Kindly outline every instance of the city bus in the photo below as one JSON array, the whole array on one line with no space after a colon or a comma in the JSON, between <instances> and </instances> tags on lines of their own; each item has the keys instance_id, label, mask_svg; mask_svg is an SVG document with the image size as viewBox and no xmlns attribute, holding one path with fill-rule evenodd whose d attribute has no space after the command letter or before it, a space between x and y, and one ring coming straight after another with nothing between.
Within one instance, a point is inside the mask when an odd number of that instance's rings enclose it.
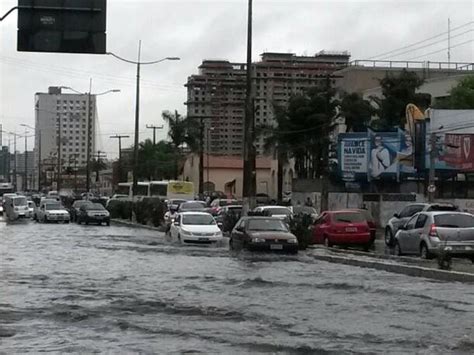
<instances>
[{"instance_id":1,"label":"city bus","mask_svg":"<svg viewBox=\"0 0 474 355\"><path fill-rule=\"evenodd\" d=\"M137 196L158 197L164 200L175 199L193 200L195 196L194 185L192 182L182 181L153 181L149 182L138 182L138 191ZM133 197L133 190L132 192L133 183L130 182L118 183L117 193L129 195L129 199Z\"/></svg>"}]
</instances>

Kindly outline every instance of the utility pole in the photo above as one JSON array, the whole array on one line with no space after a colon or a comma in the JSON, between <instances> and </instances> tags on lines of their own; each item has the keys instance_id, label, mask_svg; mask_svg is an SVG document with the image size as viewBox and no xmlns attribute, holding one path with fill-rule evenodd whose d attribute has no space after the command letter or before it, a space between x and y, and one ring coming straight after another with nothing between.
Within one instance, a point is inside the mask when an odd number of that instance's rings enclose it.
<instances>
[{"instance_id":1,"label":"utility pole","mask_svg":"<svg viewBox=\"0 0 474 355\"><path fill-rule=\"evenodd\" d=\"M16 150L17 152L16 145L16 133L13 133L14 137L14 167L13 171L14 177L14 183L15 191L17 191L17 159Z\"/></svg>"},{"instance_id":2,"label":"utility pole","mask_svg":"<svg viewBox=\"0 0 474 355\"><path fill-rule=\"evenodd\" d=\"M99 182L100 163L102 158L106 158L106 154L103 152L99 150L95 155L94 153L95 165L96 169L95 170L96 176L96 180L95 178L96 183ZM100 186L98 192L100 193Z\"/></svg>"},{"instance_id":3,"label":"utility pole","mask_svg":"<svg viewBox=\"0 0 474 355\"><path fill-rule=\"evenodd\" d=\"M124 138L128 138L131 136L127 135L121 135L115 134L117 135L111 136L109 137L113 139L118 139L119 145L119 160L118 158L119 183L122 178L122 147L121 140Z\"/></svg>"},{"instance_id":4,"label":"utility pole","mask_svg":"<svg viewBox=\"0 0 474 355\"><path fill-rule=\"evenodd\" d=\"M436 139L436 134L437 133L433 132L430 135L430 160L429 175L428 196L429 202L434 202L435 192L436 192L435 177L435 166L437 154Z\"/></svg>"},{"instance_id":5,"label":"utility pole","mask_svg":"<svg viewBox=\"0 0 474 355\"><path fill-rule=\"evenodd\" d=\"M450 22L450 18L448 18L448 50L447 54L448 60L448 67L450 70L451 55L450 51L451 49L451 35Z\"/></svg>"},{"instance_id":6,"label":"utility pole","mask_svg":"<svg viewBox=\"0 0 474 355\"><path fill-rule=\"evenodd\" d=\"M156 145L156 130L159 129L163 129L163 125L160 126L150 125L147 124L146 127L148 129L153 129L153 145Z\"/></svg>"},{"instance_id":7,"label":"utility pole","mask_svg":"<svg viewBox=\"0 0 474 355\"><path fill-rule=\"evenodd\" d=\"M23 191L26 192L28 187L27 178L28 180L27 169L27 159L28 155L27 150L27 141L28 135L27 137L28 132L26 128L25 129L25 137L24 135L25 140L25 144L24 161L24 178L23 187Z\"/></svg>"},{"instance_id":8,"label":"utility pole","mask_svg":"<svg viewBox=\"0 0 474 355\"><path fill-rule=\"evenodd\" d=\"M60 192L61 184L61 142L61 134L62 130L61 121L61 115L58 115L58 130L57 151L57 186L56 186L58 193Z\"/></svg>"},{"instance_id":9,"label":"utility pole","mask_svg":"<svg viewBox=\"0 0 474 355\"><path fill-rule=\"evenodd\" d=\"M139 114L140 92L140 72L141 40L139 41L138 52L137 68L136 77L136 95L135 116L135 120L134 143L134 150L133 173L133 196L136 196L138 193L138 169L139 163L138 165L139 137Z\"/></svg>"},{"instance_id":10,"label":"utility pole","mask_svg":"<svg viewBox=\"0 0 474 355\"><path fill-rule=\"evenodd\" d=\"M90 80L89 92L87 94L87 139L86 166L86 193L90 192L90 166L91 144L92 146L91 137L91 126L92 128L91 121L92 117L91 112L91 101L92 81L92 77Z\"/></svg>"},{"instance_id":11,"label":"utility pole","mask_svg":"<svg viewBox=\"0 0 474 355\"><path fill-rule=\"evenodd\" d=\"M199 193L201 196L204 192L204 119L201 115L200 120L200 136L199 163Z\"/></svg>"},{"instance_id":12,"label":"utility pole","mask_svg":"<svg viewBox=\"0 0 474 355\"><path fill-rule=\"evenodd\" d=\"M328 184L329 184L328 177L328 152L327 145L324 145L324 148L322 152L322 170L321 191L320 212L326 211L328 208L329 200L328 202L329 197ZM328 72L326 75L326 95L325 106L326 118L328 122L332 119L330 109L331 96L330 91L331 86L330 83L330 76ZM325 135L328 132L324 132Z\"/></svg>"},{"instance_id":13,"label":"utility pole","mask_svg":"<svg viewBox=\"0 0 474 355\"><path fill-rule=\"evenodd\" d=\"M245 111L244 131L243 162L243 188L244 214L255 206L256 182L256 155L254 141L255 139L254 104L252 88L252 0L248 0L248 16L247 39L247 65Z\"/></svg>"},{"instance_id":14,"label":"utility pole","mask_svg":"<svg viewBox=\"0 0 474 355\"><path fill-rule=\"evenodd\" d=\"M38 140L38 179L38 192L41 192L41 168L42 170L41 161L41 130L38 130L39 137Z\"/></svg>"}]
</instances>

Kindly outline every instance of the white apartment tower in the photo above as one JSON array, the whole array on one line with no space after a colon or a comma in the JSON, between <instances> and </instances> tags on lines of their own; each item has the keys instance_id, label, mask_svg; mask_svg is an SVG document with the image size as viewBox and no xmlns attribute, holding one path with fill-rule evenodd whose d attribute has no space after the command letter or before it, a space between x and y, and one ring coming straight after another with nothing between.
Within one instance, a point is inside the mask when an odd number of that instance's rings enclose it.
<instances>
[{"instance_id":1,"label":"white apartment tower","mask_svg":"<svg viewBox=\"0 0 474 355\"><path fill-rule=\"evenodd\" d=\"M70 166L85 167L87 160L87 136L89 133L90 143L90 156L95 150L96 95L66 93L62 93L61 87L49 87L48 93L35 93L35 166L37 171L38 167L39 151L41 152L41 170L45 171L52 168L57 169L58 153L58 149L60 148L62 170ZM88 119L92 120L88 126ZM60 145L58 142L60 136L61 139ZM91 131L87 132L89 126ZM40 143L41 141L41 149L39 150Z\"/></svg>"}]
</instances>

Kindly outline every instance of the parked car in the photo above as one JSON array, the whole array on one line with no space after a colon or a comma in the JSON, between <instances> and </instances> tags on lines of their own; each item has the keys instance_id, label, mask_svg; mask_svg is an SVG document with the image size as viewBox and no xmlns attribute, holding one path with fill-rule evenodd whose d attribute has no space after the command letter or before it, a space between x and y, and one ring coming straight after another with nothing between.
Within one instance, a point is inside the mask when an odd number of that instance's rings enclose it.
<instances>
[{"instance_id":1,"label":"parked car","mask_svg":"<svg viewBox=\"0 0 474 355\"><path fill-rule=\"evenodd\" d=\"M12 221L23 218L30 218L30 214L26 197L25 196L17 195L15 193L14 197L9 195L5 197L4 203L5 213L8 219Z\"/></svg>"},{"instance_id":2,"label":"parked car","mask_svg":"<svg viewBox=\"0 0 474 355\"><path fill-rule=\"evenodd\" d=\"M249 216L247 217L242 217L237 223L231 233L229 244L231 250L240 250L244 249L252 251L274 251L285 252L295 254L298 252L298 242L296 237L289 231L288 227L282 220L270 217Z\"/></svg>"},{"instance_id":3,"label":"parked car","mask_svg":"<svg viewBox=\"0 0 474 355\"><path fill-rule=\"evenodd\" d=\"M218 242L223 239L223 235L212 215L206 212L196 212L182 212L177 215L173 224L171 225L170 232L171 237L176 239L184 243L209 244Z\"/></svg>"},{"instance_id":4,"label":"parked car","mask_svg":"<svg viewBox=\"0 0 474 355\"><path fill-rule=\"evenodd\" d=\"M344 210L340 211L326 211L321 214L312 227L313 244L323 244L328 247L335 245L346 246L362 246L364 250L368 251L373 243L370 233L370 230L365 217L362 213L352 210Z\"/></svg>"},{"instance_id":5,"label":"parked car","mask_svg":"<svg viewBox=\"0 0 474 355\"><path fill-rule=\"evenodd\" d=\"M180 205L178 209L178 213L189 211L197 211L206 212L206 203L201 201L189 201L181 204Z\"/></svg>"},{"instance_id":6,"label":"parked car","mask_svg":"<svg viewBox=\"0 0 474 355\"><path fill-rule=\"evenodd\" d=\"M428 212L431 211L459 211L458 207L452 204L438 203L414 203L406 206L398 213L395 213L393 217L389 220L385 228L385 242L387 246L393 247L395 242L394 237L398 230L400 226L404 225L409 219L417 213L424 211Z\"/></svg>"},{"instance_id":7,"label":"parked car","mask_svg":"<svg viewBox=\"0 0 474 355\"><path fill-rule=\"evenodd\" d=\"M84 223L87 225L91 223L95 223L101 226L104 222L108 227L110 224L110 215L103 205L99 203L93 203L89 204L84 204L79 208L79 212L76 217L76 221L80 224Z\"/></svg>"},{"instance_id":8,"label":"parked car","mask_svg":"<svg viewBox=\"0 0 474 355\"><path fill-rule=\"evenodd\" d=\"M238 204L238 201L234 199L214 199L210 204L208 211L210 213L214 216L217 216L222 208L225 206Z\"/></svg>"},{"instance_id":9,"label":"parked car","mask_svg":"<svg viewBox=\"0 0 474 355\"><path fill-rule=\"evenodd\" d=\"M91 201L87 200L77 200L75 201L74 201L70 209L69 209L71 221L76 222L77 220L77 216L82 205L91 205L92 203Z\"/></svg>"},{"instance_id":10,"label":"parked car","mask_svg":"<svg viewBox=\"0 0 474 355\"><path fill-rule=\"evenodd\" d=\"M125 194L114 194L109 200L108 198L106 202L106 206L107 208L111 201L116 200L124 200L129 198L129 196Z\"/></svg>"},{"instance_id":11,"label":"parked car","mask_svg":"<svg viewBox=\"0 0 474 355\"><path fill-rule=\"evenodd\" d=\"M69 212L58 202L54 200L50 200L46 199L41 202L39 207L36 213L36 220L43 223L56 222L62 222L69 223L70 219Z\"/></svg>"},{"instance_id":12,"label":"parked car","mask_svg":"<svg viewBox=\"0 0 474 355\"><path fill-rule=\"evenodd\" d=\"M421 212L409 219L406 224L400 227L395 237L395 252L397 255L410 254L420 255L422 258L429 259L437 255L441 252L449 252L451 256L468 257L474 264L474 215L462 212Z\"/></svg>"},{"instance_id":13,"label":"parked car","mask_svg":"<svg viewBox=\"0 0 474 355\"><path fill-rule=\"evenodd\" d=\"M240 219L242 211L242 205L228 205L221 208L219 212L215 218L218 225L224 232L230 232L233 228L238 220Z\"/></svg>"},{"instance_id":14,"label":"parked car","mask_svg":"<svg viewBox=\"0 0 474 355\"><path fill-rule=\"evenodd\" d=\"M278 218L283 220L287 222L291 219L292 215L290 208L283 206L272 205L268 206L260 206L255 208L253 212L267 216Z\"/></svg>"}]
</instances>

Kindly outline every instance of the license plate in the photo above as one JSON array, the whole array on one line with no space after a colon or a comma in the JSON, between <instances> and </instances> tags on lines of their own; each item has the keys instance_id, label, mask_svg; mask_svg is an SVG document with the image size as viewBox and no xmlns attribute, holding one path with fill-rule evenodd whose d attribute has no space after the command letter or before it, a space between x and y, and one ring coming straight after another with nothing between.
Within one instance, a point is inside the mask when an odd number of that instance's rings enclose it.
<instances>
[{"instance_id":1,"label":"license plate","mask_svg":"<svg viewBox=\"0 0 474 355\"><path fill-rule=\"evenodd\" d=\"M271 250L281 250L283 249L283 245L277 244L271 244L270 247Z\"/></svg>"},{"instance_id":2,"label":"license plate","mask_svg":"<svg viewBox=\"0 0 474 355\"><path fill-rule=\"evenodd\" d=\"M200 238L197 240L202 241L209 241L209 239L207 238Z\"/></svg>"},{"instance_id":3,"label":"license plate","mask_svg":"<svg viewBox=\"0 0 474 355\"><path fill-rule=\"evenodd\" d=\"M357 228L351 227L349 227L345 229L347 233L348 232L357 232Z\"/></svg>"}]
</instances>

